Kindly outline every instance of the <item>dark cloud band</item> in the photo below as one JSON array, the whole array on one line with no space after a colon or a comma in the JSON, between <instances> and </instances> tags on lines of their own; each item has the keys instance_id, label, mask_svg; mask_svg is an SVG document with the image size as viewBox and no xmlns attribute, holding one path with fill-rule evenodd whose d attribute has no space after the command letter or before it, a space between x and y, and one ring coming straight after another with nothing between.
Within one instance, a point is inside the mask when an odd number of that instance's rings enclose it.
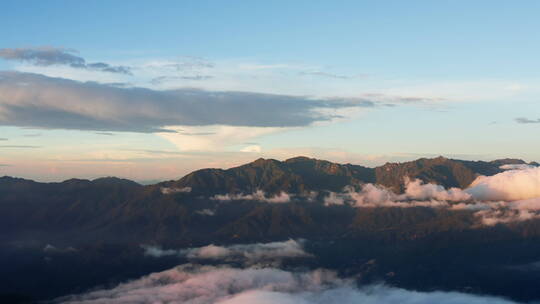
<instances>
[{"instance_id":1,"label":"dark cloud band","mask_svg":"<svg viewBox=\"0 0 540 304\"><path fill-rule=\"evenodd\" d=\"M325 121L338 117L336 114L328 114L329 110L357 107L373 107L378 103L362 99L348 100L335 98L331 99L315 99L307 97L243 92L208 91L193 89L185 89L161 91L142 88L125 88L91 82L82 82L34 74L6 71L0 73L0 125L6 125L28 127L106 131L159 132L165 131L164 126L181 125L199 126L212 125L220 125L266 127L285 127L306 126L318 121Z\"/></svg>"},{"instance_id":2,"label":"dark cloud band","mask_svg":"<svg viewBox=\"0 0 540 304\"><path fill-rule=\"evenodd\" d=\"M32 64L41 66L60 65L66 65L74 68L92 70L115 73L126 74L131 74L130 68L123 66L112 66L106 63L101 62L91 63L87 63L84 58L74 55L75 50L62 48L48 47L38 47L34 48L8 48L0 49L0 58L7 60L11 60L27 62Z\"/></svg>"},{"instance_id":3,"label":"dark cloud band","mask_svg":"<svg viewBox=\"0 0 540 304\"><path fill-rule=\"evenodd\" d=\"M515 119L516 122L522 124L540 124L540 118L538 119L532 119L521 117Z\"/></svg>"}]
</instances>

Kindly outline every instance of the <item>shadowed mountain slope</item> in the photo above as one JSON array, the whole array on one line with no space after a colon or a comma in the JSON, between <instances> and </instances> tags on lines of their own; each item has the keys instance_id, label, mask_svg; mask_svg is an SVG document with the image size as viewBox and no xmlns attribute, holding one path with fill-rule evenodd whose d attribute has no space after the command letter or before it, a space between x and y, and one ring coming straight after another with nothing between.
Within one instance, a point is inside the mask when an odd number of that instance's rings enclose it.
<instances>
[{"instance_id":1,"label":"shadowed mountain slope","mask_svg":"<svg viewBox=\"0 0 540 304\"><path fill-rule=\"evenodd\" d=\"M415 178L449 187L455 187L466 188L479 175L493 175L501 172L500 166L506 164L526 164L521 160L509 159L497 160L489 162L456 160L440 157L429 159L424 158L413 161L401 163L388 163L380 167L372 168L349 164L341 164L304 157L297 157L282 161L271 159L259 159L251 163L228 169L202 169L189 174L177 181L165 182L162 186L178 188L190 187L194 193L203 194L242 193L250 193L260 189L273 195L279 192L298 193L321 190L339 191L349 185L355 186L365 183L377 183L390 188L397 192L402 192L404 183L404 177Z\"/></svg>"}]
</instances>

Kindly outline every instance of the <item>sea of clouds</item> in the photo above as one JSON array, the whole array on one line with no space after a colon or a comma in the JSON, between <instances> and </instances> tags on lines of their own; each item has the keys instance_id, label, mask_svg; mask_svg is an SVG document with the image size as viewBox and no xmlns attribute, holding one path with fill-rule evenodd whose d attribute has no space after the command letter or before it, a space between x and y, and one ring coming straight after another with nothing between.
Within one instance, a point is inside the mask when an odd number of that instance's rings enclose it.
<instances>
[{"instance_id":1,"label":"sea of clouds","mask_svg":"<svg viewBox=\"0 0 540 304\"><path fill-rule=\"evenodd\" d=\"M516 303L504 298L455 292L441 291L422 292L393 287L382 284L358 285L355 279L339 277L336 272L325 269L308 270L304 268L280 269L280 263L268 263L268 261L280 261L284 259L309 258L313 256L304 250L304 240L289 240L282 242L240 244L225 246L212 245L196 248L178 249L163 249L153 246L143 246L146 255L151 257L175 256L189 258L189 263L181 265L165 271L150 274L137 279L120 284L113 288L90 291L82 294L64 296L55 300L55 303L91 304L168 303L208 304L212 303L231 304L264 304L285 303L316 304L320 303L363 304L429 304L433 303L446 304L505 304ZM202 265L207 260L217 260L217 265Z\"/></svg>"},{"instance_id":2,"label":"sea of clouds","mask_svg":"<svg viewBox=\"0 0 540 304\"><path fill-rule=\"evenodd\" d=\"M476 304L508 304L514 302L500 298L474 295L456 292L419 292L381 285L357 286L353 280L340 278L334 272L320 269L311 271L288 271L275 268L235 268L228 266L207 266L195 264L185 264L162 272L154 273L133 281L121 284L114 288L94 291L84 294L67 296L57 300L58 303L83 303L88 304L115 303L172 303L207 304L213 303L230 304L300 303L383 304L455 304L459 303Z\"/></svg>"},{"instance_id":3,"label":"sea of clouds","mask_svg":"<svg viewBox=\"0 0 540 304\"><path fill-rule=\"evenodd\" d=\"M303 249L303 240L291 240L283 242L241 244L226 246L209 245L204 247L181 249L165 249L155 246L143 245L145 255L150 257L177 256L186 259L190 262L162 272L154 273L109 289L97 290L77 295L71 295L57 299L57 303L179 303L202 304L286 303L397 304L425 304L430 303L451 304L462 303L475 304L488 303L493 304L516 303L503 298L454 292L433 291L429 292L414 291L383 285L358 286L353 279L338 277L335 272L323 269L311 270L285 270L279 268L281 260L312 257ZM508 168L503 172L493 176L480 176L467 189L449 188L416 180L406 180L404 193L398 194L378 185L365 184L358 191L349 186L341 192L327 192L323 199L326 205L350 205L358 208L369 207L409 207L420 206L456 210L471 209L484 225L540 218L540 168L527 166ZM271 203L288 203L295 196L284 193L269 198L262 190L251 194L214 196L215 200L225 201L238 200L255 200ZM210 260L219 265L201 265ZM315 196L310 192L309 200Z\"/></svg>"}]
</instances>

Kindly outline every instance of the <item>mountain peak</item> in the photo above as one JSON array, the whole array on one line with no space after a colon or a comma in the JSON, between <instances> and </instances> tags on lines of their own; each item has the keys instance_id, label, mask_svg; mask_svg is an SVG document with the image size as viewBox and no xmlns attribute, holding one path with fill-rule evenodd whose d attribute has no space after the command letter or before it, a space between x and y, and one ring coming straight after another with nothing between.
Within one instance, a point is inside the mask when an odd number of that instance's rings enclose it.
<instances>
[{"instance_id":1,"label":"mountain peak","mask_svg":"<svg viewBox=\"0 0 540 304\"><path fill-rule=\"evenodd\" d=\"M284 162L287 163L301 162L306 161L318 161L318 160L314 158L310 158L305 156L299 156L291 158L285 160Z\"/></svg>"},{"instance_id":2,"label":"mountain peak","mask_svg":"<svg viewBox=\"0 0 540 304\"><path fill-rule=\"evenodd\" d=\"M522 164L526 164L526 162L525 161L521 159L505 158L503 159L497 159L490 162L491 163L492 163L499 166L504 165L511 165Z\"/></svg>"},{"instance_id":3,"label":"mountain peak","mask_svg":"<svg viewBox=\"0 0 540 304\"><path fill-rule=\"evenodd\" d=\"M108 176L110 177L105 177L97 178L93 180L92 181L93 184L108 185L112 185L133 186L139 186L141 185L131 180L115 177L114 177Z\"/></svg>"}]
</instances>

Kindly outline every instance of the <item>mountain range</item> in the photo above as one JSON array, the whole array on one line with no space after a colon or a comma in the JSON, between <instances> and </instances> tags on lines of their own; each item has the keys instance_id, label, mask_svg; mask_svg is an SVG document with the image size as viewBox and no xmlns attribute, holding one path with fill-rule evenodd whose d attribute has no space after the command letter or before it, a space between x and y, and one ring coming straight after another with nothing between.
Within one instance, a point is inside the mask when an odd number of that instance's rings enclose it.
<instances>
[{"instance_id":1,"label":"mountain range","mask_svg":"<svg viewBox=\"0 0 540 304\"><path fill-rule=\"evenodd\" d=\"M359 208L346 204L326 204L325 198L346 188L361 189L363 185L371 184L399 195L405 193L407 180L419 180L449 188L466 189L479 176L491 176L505 172L505 166L539 166L519 159L502 159L491 161L468 161L440 157L400 163L390 163L373 168L350 164L342 164L304 157L296 157L282 161L262 158L241 166L228 169L202 169L175 180L144 186L130 180L108 177L91 180L73 179L55 183L42 183L14 177L0 177L0 265L5 272L0 278L0 300L48 299L99 285L106 281L110 284L174 266L177 259L147 260L140 245L149 244L166 248L185 248L216 244L259 243L292 239L305 239L318 260L315 266L348 271L359 270L365 280L384 280L398 286L420 289L474 290L528 300L540 298L535 282L540 273L515 273L506 268L535 263L540 255L540 220L535 219L491 225L479 225L476 209L431 208L422 205L405 208L383 207ZM365 263L374 259L382 263L369 272L365 272ZM56 277L59 282L52 285L50 277ZM390 278L385 275L389 272L397 274ZM513 288L496 288L504 284Z\"/></svg>"},{"instance_id":2,"label":"mountain range","mask_svg":"<svg viewBox=\"0 0 540 304\"><path fill-rule=\"evenodd\" d=\"M96 239L122 242L134 240L145 241L206 242L210 239L230 240L236 238L256 239L261 238L317 236L321 233L339 234L353 226L363 227L372 226L376 230L379 224L385 227L395 225L402 234L406 229L399 223L389 223L372 216L356 215L365 211L343 206L326 207L321 204L310 204L300 198L296 204L267 204L259 201L246 199L234 202L211 199L216 195L247 194L262 191L268 196L284 193L302 198L310 193L326 191L340 191L347 186L360 186L367 183L381 185L398 193L403 192L406 177L449 187L467 188L478 175L493 175L503 171L502 165L525 165L524 161L516 159L504 159L487 162L456 160L440 157L401 163L388 163L380 167L372 168L349 164L340 164L304 157L296 157L282 161L267 159L259 159L241 166L228 169L204 169L192 172L178 180L143 186L129 180L109 177L92 180L72 179L57 183L41 183L19 178L0 177L0 240L18 240L39 235L52 242L78 242ZM399 213L426 212L436 218L442 210L399 210ZM447 212L449 216L467 217L468 212ZM436 224L434 229L441 229L441 225ZM468 224L459 222L458 227Z\"/></svg>"},{"instance_id":3,"label":"mountain range","mask_svg":"<svg viewBox=\"0 0 540 304\"><path fill-rule=\"evenodd\" d=\"M179 188L190 187L194 193L211 194L238 192L252 192L259 189L272 194L281 192L296 193L321 190L340 191L344 186L371 183L383 185L398 192L403 190L404 182L404 177L418 178L424 181L441 185L448 188L453 187L465 188L479 175L492 175L502 172L501 166L512 164L527 164L521 159L501 159L488 162L458 160L439 157L431 159L423 158L413 161L402 163L386 163L385 165L373 168L350 164L341 164L304 157L296 157L281 161L270 159L258 159L253 162L237 167L225 170L219 169L204 169L193 172L176 181L171 181L160 185Z\"/></svg>"}]
</instances>

